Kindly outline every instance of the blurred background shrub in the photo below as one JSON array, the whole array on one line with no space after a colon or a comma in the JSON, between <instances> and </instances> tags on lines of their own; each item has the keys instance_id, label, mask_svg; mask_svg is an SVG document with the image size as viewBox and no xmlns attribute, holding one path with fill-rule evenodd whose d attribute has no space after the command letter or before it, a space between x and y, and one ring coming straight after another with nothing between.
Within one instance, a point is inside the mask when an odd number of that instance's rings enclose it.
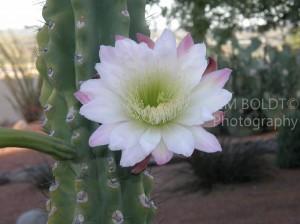
<instances>
[{"instance_id":1,"label":"blurred background shrub","mask_svg":"<svg viewBox=\"0 0 300 224\"><path fill-rule=\"evenodd\" d=\"M272 172L271 163L267 152L261 149L258 144L248 143L241 144L227 142L226 144L222 145L224 151L215 153L208 153L197 151L195 152L189 161L194 173L198 179L199 186L210 190L217 184L230 184L243 183L262 180L263 178L268 177Z\"/></svg>"},{"instance_id":2,"label":"blurred background shrub","mask_svg":"<svg viewBox=\"0 0 300 224\"><path fill-rule=\"evenodd\" d=\"M250 43L247 47L243 47L236 38L231 40L232 44L229 56L219 56L219 63L220 67L228 67L233 69L233 75L228 86L234 94L235 103L233 108L228 109L226 114L228 118L256 119L282 119L285 114L292 110L297 109L290 106L288 101L292 99L300 103L299 93L300 81L299 77L300 65L300 51L295 51L289 45L285 44L279 48L268 45L263 45L258 37L250 39ZM264 133L277 130L275 126L266 126L266 122L262 122L259 128L252 126L247 127L231 126L229 125L220 127L223 134L228 134L236 136L241 136ZM255 98L258 105L252 106L243 104L243 102L250 102ZM272 100L277 100L278 106L275 105ZM226 55L222 51L220 55Z\"/></svg>"},{"instance_id":3,"label":"blurred background shrub","mask_svg":"<svg viewBox=\"0 0 300 224\"><path fill-rule=\"evenodd\" d=\"M22 35L18 36L11 32L7 33L1 33L0 38L0 75L8 88L10 93L6 98L17 112L18 111L27 122L31 122L39 120L42 112L39 102L40 85L35 68L35 63L36 47L28 44L22 40Z\"/></svg>"},{"instance_id":4,"label":"blurred background shrub","mask_svg":"<svg viewBox=\"0 0 300 224\"><path fill-rule=\"evenodd\" d=\"M284 168L300 168L300 122L299 124L300 116L300 112L298 111L297 111L293 113L288 117L299 120L295 127L295 129L291 130L291 127L287 126L283 127L280 128L278 139L279 149L277 155L277 163L279 167Z\"/></svg>"},{"instance_id":5,"label":"blurred background shrub","mask_svg":"<svg viewBox=\"0 0 300 224\"><path fill-rule=\"evenodd\" d=\"M215 40L218 45L222 45L236 35L236 32L246 30L253 33L256 32L262 33L274 29L294 29L298 27L300 19L300 15L299 11L300 7L300 2L297 0L247 0L243 1L225 0L174 0L174 3L171 8L164 7L162 11L163 13L170 21L174 19L179 20L180 28L181 28L192 33L194 38L202 41L209 38ZM156 0L148 0L149 4L159 2Z\"/></svg>"}]
</instances>

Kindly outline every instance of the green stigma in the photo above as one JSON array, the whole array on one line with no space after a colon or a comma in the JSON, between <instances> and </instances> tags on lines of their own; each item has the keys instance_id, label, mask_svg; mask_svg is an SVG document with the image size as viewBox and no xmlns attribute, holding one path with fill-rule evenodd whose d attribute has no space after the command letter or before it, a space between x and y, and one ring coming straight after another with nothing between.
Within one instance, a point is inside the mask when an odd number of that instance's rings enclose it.
<instances>
[{"instance_id":1,"label":"green stigma","mask_svg":"<svg viewBox=\"0 0 300 224\"><path fill-rule=\"evenodd\" d=\"M147 75L145 79L136 81L133 85L130 86L128 93L127 103L126 107L129 115L136 120L152 125L162 125L172 121L177 118L179 114L183 111L187 103L187 99L180 88L180 83L175 81L168 75L157 73L153 75Z\"/></svg>"}]
</instances>

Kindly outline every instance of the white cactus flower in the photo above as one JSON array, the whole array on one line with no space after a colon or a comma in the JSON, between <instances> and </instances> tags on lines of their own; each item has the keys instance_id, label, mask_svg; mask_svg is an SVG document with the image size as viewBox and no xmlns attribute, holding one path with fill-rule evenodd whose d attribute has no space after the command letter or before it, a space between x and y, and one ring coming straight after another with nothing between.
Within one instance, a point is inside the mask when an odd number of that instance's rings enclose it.
<instances>
[{"instance_id":1,"label":"white cactus flower","mask_svg":"<svg viewBox=\"0 0 300 224\"><path fill-rule=\"evenodd\" d=\"M226 69L215 71L208 64L206 57L206 48L204 44L195 44L191 36L187 35L177 47L174 34L167 29L155 43L149 38L140 34L137 35L138 43L130 39L118 36L114 46L100 46L100 62L95 67L101 78L88 80L82 84L79 91L74 94L83 105L80 110L80 114L90 120L102 124L90 137L89 143L91 147L109 145L109 150L122 150L121 166L126 167L135 165L151 155L159 165L167 163L172 157L174 153L183 155L187 157L192 155L194 149L209 152L221 151L221 147L216 137L204 129L205 126L213 126L219 124L222 120L223 114L219 110L231 100L232 94L223 88L232 70Z\"/></svg>"}]
</instances>

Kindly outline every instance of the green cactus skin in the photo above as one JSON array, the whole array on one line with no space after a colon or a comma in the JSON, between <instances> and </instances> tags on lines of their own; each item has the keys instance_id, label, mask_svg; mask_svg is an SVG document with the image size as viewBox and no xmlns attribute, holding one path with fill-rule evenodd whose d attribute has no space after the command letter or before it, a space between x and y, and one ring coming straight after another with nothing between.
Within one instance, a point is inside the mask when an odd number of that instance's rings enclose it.
<instances>
[{"instance_id":1,"label":"green cactus skin","mask_svg":"<svg viewBox=\"0 0 300 224\"><path fill-rule=\"evenodd\" d=\"M153 177L146 171L138 175L132 175L130 168L123 168L119 166L121 152L112 152L106 147L99 147L92 150L88 145L88 139L97 126L79 115L80 104L73 95L83 81L90 79L96 73L94 66L98 62L99 45L114 45L116 35L128 36L135 40L135 33L142 33L149 36L149 31L145 21L145 0L47 0L43 10L43 16L46 22L37 35L37 40L39 47L39 56L36 63L37 68L42 78L42 86L40 100L45 112L44 128L50 136L34 133L0 128L0 147L7 147L12 146L30 148L53 156L57 161L53 168L55 180L50 189L50 198L46 205L49 215L48 224L148 224L152 221L156 208L150 197L153 181Z\"/></svg>"},{"instance_id":2,"label":"green cactus skin","mask_svg":"<svg viewBox=\"0 0 300 224\"><path fill-rule=\"evenodd\" d=\"M79 87L82 81L92 78L96 72L94 66L98 61L99 45L114 45L116 35L128 36L135 40L135 33L142 33L149 36L149 31L145 21L145 0L47 0L43 10L43 16L46 22L37 35L37 40L39 47L39 56L36 63L37 68L42 78L42 86L40 100L45 112L44 129L48 132L49 136L33 133L0 128L0 147L6 147L13 146L30 148L53 156L57 161L53 167L55 181L50 188L50 198L46 205L49 215L48 224L150 224L156 209L150 198L153 182L153 177L146 171L138 175L131 174L130 168L119 167L121 152L112 152L105 147L99 147L92 150L88 145L88 139L97 126L79 115L80 104L74 97L74 93Z\"/></svg>"},{"instance_id":3,"label":"green cactus skin","mask_svg":"<svg viewBox=\"0 0 300 224\"><path fill-rule=\"evenodd\" d=\"M136 40L136 35L137 33L141 33L145 35L150 36L150 31L147 24L145 19L140 19L145 17L145 8L146 0L127 0L128 9L130 16L131 20L130 21L130 38Z\"/></svg>"},{"instance_id":4,"label":"green cactus skin","mask_svg":"<svg viewBox=\"0 0 300 224\"><path fill-rule=\"evenodd\" d=\"M53 169L55 181L50 188L50 199L46 205L49 212L49 224L147 224L151 222L156 207L150 200L150 194L154 179L147 173L136 175L131 174L130 170L119 167L120 153L111 152L105 147L90 149L88 145L88 138L96 126L82 117L78 113L80 105L75 99L73 94L79 87L81 82L91 78L96 72L94 68L99 59L99 45L113 45L117 34L134 38L136 32L150 34L145 22L145 0L90 0L48 0L43 10L43 16L46 22L45 26L40 30L37 36L40 52L37 62L37 67L43 79L43 83L40 100L45 110L46 117L44 125L50 136L64 140L67 144L71 144L76 155L74 159L57 161Z\"/></svg>"},{"instance_id":5,"label":"green cactus skin","mask_svg":"<svg viewBox=\"0 0 300 224\"><path fill-rule=\"evenodd\" d=\"M0 128L0 148L5 147L23 147L30 148L43 153L48 154L58 159L63 160L68 160L76 158L76 154L71 145L67 144L63 140L56 138L51 138L47 136L33 132L28 132L10 129L4 128Z\"/></svg>"}]
</instances>

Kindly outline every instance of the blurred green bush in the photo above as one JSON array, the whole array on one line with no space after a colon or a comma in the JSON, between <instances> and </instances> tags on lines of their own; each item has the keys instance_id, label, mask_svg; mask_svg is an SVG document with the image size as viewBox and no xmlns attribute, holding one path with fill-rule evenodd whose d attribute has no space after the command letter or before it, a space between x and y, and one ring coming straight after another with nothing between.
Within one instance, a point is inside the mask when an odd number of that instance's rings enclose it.
<instances>
[{"instance_id":1,"label":"blurred green bush","mask_svg":"<svg viewBox=\"0 0 300 224\"><path fill-rule=\"evenodd\" d=\"M280 168L300 168L300 111L296 111L289 116L292 119L297 119L297 123L294 129L291 128L293 127L287 126L281 127L279 132L278 141L279 149L277 153L277 163Z\"/></svg>"},{"instance_id":2,"label":"blurred green bush","mask_svg":"<svg viewBox=\"0 0 300 224\"><path fill-rule=\"evenodd\" d=\"M253 147L253 145L230 144L222 147L224 151L216 153L207 153L196 151L190 159L190 163L194 173L198 179L200 186L210 190L217 184L228 184L243 183L255 181L258 181L270 175L272 170L272 168L268 159L265 155L266 155L266 151L262 150L257 147Z\"/></svg>"}]
</instances>

